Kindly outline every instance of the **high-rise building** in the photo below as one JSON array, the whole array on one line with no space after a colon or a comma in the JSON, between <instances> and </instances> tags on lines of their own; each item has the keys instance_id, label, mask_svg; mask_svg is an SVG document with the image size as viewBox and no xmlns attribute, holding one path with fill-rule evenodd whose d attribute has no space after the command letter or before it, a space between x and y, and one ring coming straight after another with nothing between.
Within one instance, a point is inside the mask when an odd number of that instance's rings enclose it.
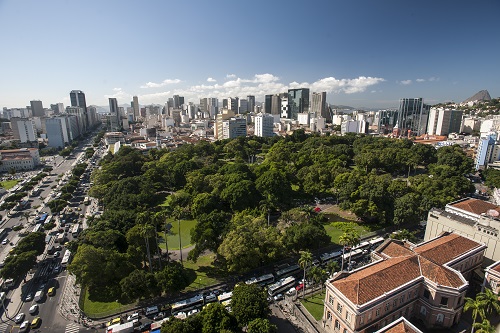
<instances>
[{"instance_id":1,"label":"high-rise building","mask_svg":"<svg viewBox=\"0 0 500 333\"><path fill-rule=\"evenodd\" d=\"M83 108L86 113L87 109L85 95L83 92L84 91L76 90L72 90L70 93L71 106L77 106Z\"/></svg>"},{"instance_id":2,"label":"high-rise building","mask_svg":"<svg viewBox=\"0 0 500 333\"><path fill-rule=\"evenodd\" d=\"M328 121L331 121L331 115L328 111L326 100L326 92L312 92L311 99L311 112L314 113L314 117L320 117L320 116L324 118Z\"/></svg>"},{"instance_id":3,"label":"high-rise building","mask_svg":"<svg viewBox=\"0 0 500 333\"><path fill-rule=\"evenodd\" d=\"M45 120L47 135L48 143L48 147L51 147L59 149L64 148L65 144L70 143L70 138L68 134L68 126L65 115L60 117L56 117L48 118Z\"/></svg>"},{"instance_id":4,"label":"high-rise building","mask_svg":"<svg viewBox=\"0 0 500 333\"><path fill-rule=\"evenodd\" d=\"M265 95L265 99L264 106L265 113L270 114L271 114L272 104L272 99L273 95Z\"/></svg>"},{"instance_id":5,"label":"high-rise building","mask_svg":"<svg viewBox=\"0 0 500 333\"><path fill-rule=\"evenodd\" d=\"M463 111L459 110L453 110L441 108L437 108L431 107L429 114L427 130L427 134L432 135L441 135L439 136L447 135L451 133L459 133L461 128L462 119Z\"/></svg>"},{"instance_id":6,"label":"high-rise building","mask_svg":"<svg viewBox=\"0 0 500 333\"><path fill-rule=\"evenodd\" d=\"M248 101L245 99L239 99L238 104L238 113L240 114L244 114L248 112L249 112L248 105Z\"/></svg>"},{"instance_id":7,"label":"high-rise building","mask_svg":"<svg viewBox=\"0 0 500 333\"><path fill-rule=\"evenodd\" d=\"M133 107L133 111L135 119L137 119L140 115L138 98L137 96L133 96L132 107Z\"/></svg>"},{"instance_id":8,"label":"high-rise building","mask_svg":"<svg viewBox=\"0 0 500 333\"><path fill-rule=\"evenodd\" d=\"M215 139L222 139L223 137L223 122L228 119L235 116L235 114L230 110L223 108L220 113L219 112L216 116L216 123L214 129L214 135Z\"/></svg>"},{"instance_id":9,"label":"high-rise building","mask_svg":"<svg viewBox=\"0 0 500 333\"><path fill-rule=\"evenodd\" d=\"M422 98L401 98L399 106L397 120L397 134L401 136L419 136L426 133L428 117L430 108L430 106L424 104Z\"/></svg>"},{"instance_id":10,"label":"high-rise building","mask_svg":"<svg viewBox=\"0 0 500 333\"><path fill-rule=\"evenodd\" d=\"M238 97L232 98L233 97L228 97L226 100L227 105L227 109L232 111L233 113L238 114L239 99Z\"/></svg>"},{"instance_id":11,"label":"high-rise building","mask_svg":"<svg viewBox=\"0 0 500 333\"><path fill-rule=\"evenodd\" d=\"M200 110L202 113L207 112L209 111L208 104L208 98L200 98L200 107L199 105Z\"/></svg>"},{"instance_id":12,"label":"high-rise building","mask_svg":"<svg viewBox=\"0 0 500 333\"><path fill-rule=\"evenodd\" d=\"M68 115L72 115L76 117L76 127L78 132L77 134L76 130L72 132L73 136L77 137L84 134L87 130L86 125L86 116L82 107L73 106L69 106L65 108Z\"/></svg>"},{"instance_id":13,"label":"high-rise building","mask_svg":"<svg viewBox=\"0 0 500 333\"><path fill-rule=\"evenodd\" d=\"M110 131L118 131L122 128L120 122L121 118L118 106L117 99L115 98L109 98L110 118L109 116L110 124Z\"/></svg>"},{"instance_id":14,"label":"high-rise building","mask_svg":"<svg viewBox=\"0 0 500 333\"><path fill-rule=\"evenodd\" d=\"M280 114L281 102L281 96L279 95L273 95L271 99L271 114L274 115L278 115Z\"/></svg>"},{"instance_id":15,"label":"high-rise building","mask_svg":"<svg viewBox=\"0 0 500 333\"><path fill-rule=\"evenodd\" d=\"M173 95L173 108L176 109L180 109L181 107L184 103L184 97L177 95Z\"/></svg>"},{"instance_id":16,"label":"high-rise building","mask_svg":"<svg viewBox=\"0 0 500 333\"><path fill-rule=\"evenodd\" d=\"M255 112L254 107L255 109L255 96L251 95L249 95L247 96L248 106L248 111L251 112Z\"/></svg>"},{"instance_id":17,"label":"high-rise building","mask_svg":"<svg viewBox=\"0 0 500 333\"><path fill-rule=\"evenodd\" d=\"M31 101L30 102L31 108L33 117L42 117L45 115L43 107L42 101L38 100L33 100Z\"/></svg>"},{"instance_id":18,"label":"high-rise building","mask_svg":"<svg viewBox=\"0 0 500 333\"><path fill-rule=\"evenodd\" d=\"M292 119L297 119L297 113L309 112L309 98L310 90L307 88L299 88L297 89L288 89L288 114L287 118Z\"/></svg>"},{"instance_id":19,"label":"high-rise building","mask_svg":"<svg viewBox=\"0 0 500 333\"><path fill-rule=\"evenodd\" d=\"M238 117L233 117L223 121L222 124L222 139L230 139L241 136L247 136L247 123L246 118Z\"/></svg>"},{"instance_id":20,"label":"high-rise building","mask_svg":"<svg viewBox=\"0 0 500 333\"><path fill-rule=\"evenodd\" d=\"M64 113L64 107L63 103L58 103L54 104L51 104L50 107L54 114L59 114Z\"/></svg>"},{"instance_id":21,"label":"high-rise building","mask_svg":"<svg viewBox=\"0 0 500 333\"><path fill-rule=\"evenodd\" d=\"M25 118L19 118L15 117L11 119L11 126L13 133L14 139L18 140L22 143L31 142L37 141L37 137L35 127L33 120Z\"/></svg>"},{"instance_id":22,"label":"high-rise building","mask_svg":"<svg viewBox=\"0 0 500 333\"><path fill-rule=\"evenodd\" d=\"M274 123L274 118L272 115L264 113L259 113L259 114L255 116L255 135L261 137L270 137L274 135L273 131Z\"/></svg>"}]
</instances>

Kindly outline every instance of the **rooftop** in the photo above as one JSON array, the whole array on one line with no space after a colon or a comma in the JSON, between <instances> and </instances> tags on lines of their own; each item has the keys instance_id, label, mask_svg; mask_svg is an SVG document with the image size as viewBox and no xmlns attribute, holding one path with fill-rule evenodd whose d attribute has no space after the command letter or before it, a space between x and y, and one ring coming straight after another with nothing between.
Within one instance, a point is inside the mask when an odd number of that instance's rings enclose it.
<instances>
[{"instance_id":1,"label":"rooftop","mask_svg":"<svg viewBox=\"0 0 500 333\"><path fill-rule=\"evenodd\" d=\"M402 317L397 320L391 323L379 330L374 333L422 333L422 331L420 330L403 317Z\"/></svg>"},{"instance_id":2,"label":"rooftop","mask_svg":"<svg viewBox=\"0 0 500 333\"><path fill-rule=\"evenodd\" d=\"M466 198L468 199L461 200L457 202L449 204L448 206L467 211L474 214L479 215L484 214L491 210L493 210L500 213L500 207L489 202L477 199L471 198Z\"/></svg>"}]
</instances>

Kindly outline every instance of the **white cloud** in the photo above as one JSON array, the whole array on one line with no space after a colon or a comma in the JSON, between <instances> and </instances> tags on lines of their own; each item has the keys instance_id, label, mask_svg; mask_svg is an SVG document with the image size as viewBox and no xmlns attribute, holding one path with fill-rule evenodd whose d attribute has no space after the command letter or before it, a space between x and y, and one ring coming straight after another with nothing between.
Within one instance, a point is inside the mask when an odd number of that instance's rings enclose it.
<instances>
[{"instance_id":1,"label":"white cloud","mask_svg":"<svg viewBox=\"0 0 500 333\"><path fill-rule=\"evenodd\" d=\"M216 80L211 77L209 77L208 79L207 77L207 82L216 82Z\"/></svg>"},{"instance_id":2,"label":"white cloud","mask_svg":"<svg viewBox=\"0 0 500 333\"><path fill-rule=\"evenodd\" d=\"M160 83L148 82L144 85L140 86L140 88L157 88L172 84L177 84L181 82L181 80L177 79L165 79Z\"/></svg>"},{"instance_id":3,"label":"white cloud","mask_svg":"<svg viewBox=\"0 0 500 333\"><path fill-rule=\"evenodd\" d=\"M427 81L424 79L419 79L421 78L417 79L416 78L416 82L420 82L418 83L423 82Z\"/></svg>"},{"instance_id":4,"label":"white cloud","mask_svg":"<svg viewBox=\"0 0 500 333\"><path fill-rule=\"evenodd\" d=\"M117 92L122 90L122 88L112 88L114 89L112 90Z\"/></svg>"},{"instance_id":5,"label":"white cloud","mask_svg":"<svg viewBox=\"0 0 500 333\"><path fill-rule=\"evenodd\" d=\"M238 77L234 74L228 74L227 73L226 78L235 78Z\"/></svg>"},{"instance_id":6,"label":"white cloud","mask_svg":"<svg viewBox=\"0 0 500 333\"><path fill-rule=\"evenodd\" d=\"M435 81L439 81L439 78L433 77L432 77L427 80L431 82Z\"/></svg>"},{"instance_id":7,"label":"white cloud","mask_svg":"<svg viewBox=\"0 0 500 333\"><path fill-rule=\"evenodd\" d=\"M399 84L406 85L410 85L412 82L412 80L404 80L399 82L401 83Z\"/></svg>"},{"instance_id":8,"label":"white cloud","mask_svg":"<svg viewBox=\"0 0 500 333\"><path fill-rule=\"evenodd\" d=\"M104 96L106 99L111 98L116 98L118 101L118 103L122 102L122 103L126 101L127 103L132 97L132 95L127 93L120 88L113 88L114 93L113 94L105 95Z\"/></svg>"}]
</instances>

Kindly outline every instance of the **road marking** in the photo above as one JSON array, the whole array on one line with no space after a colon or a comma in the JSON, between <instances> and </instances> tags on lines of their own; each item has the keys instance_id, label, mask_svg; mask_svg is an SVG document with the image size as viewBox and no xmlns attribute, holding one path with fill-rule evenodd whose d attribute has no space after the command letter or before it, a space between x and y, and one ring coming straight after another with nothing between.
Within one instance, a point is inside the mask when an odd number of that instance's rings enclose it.
<instances>
[{"instance_id":1,"label":"road marking","mask_svg":"<svg viewBox=\"0 0 500 333\"><path fill-rule=\"evenodd\" d=\"M9 326L7 323L1 323L0 326L0 332L3 333L7 332L7 330Z\"/></svg>"},{"instance_id":2,"label":"road marking","mask_svg":"<svg viewBox=\"0 0 500 333\"><path fill-rule=\"evenodd\" d=\"M79 331L80 330L80 326L78 324L74 323L71 323L66 326L65 333L75 333Z\"/></svg>"}]
</instances>

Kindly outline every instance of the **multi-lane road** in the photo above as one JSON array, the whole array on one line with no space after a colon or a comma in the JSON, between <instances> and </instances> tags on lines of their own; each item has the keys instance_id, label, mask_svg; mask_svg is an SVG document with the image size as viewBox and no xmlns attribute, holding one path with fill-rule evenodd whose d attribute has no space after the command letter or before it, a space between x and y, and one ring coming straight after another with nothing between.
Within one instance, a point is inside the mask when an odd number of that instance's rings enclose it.
<instances>
[{"instance_id":1,"label":"multi-lane road","mask_svg":"<svg viewBox=\"0 0 500 333\"><path fill-rule=\"evenodd\" d=\"M24 320L32 321L36 317L41 317L41 325L36 329L31 329L31 333L40 330L40 332L69 333L84 332L88 329L79 324L79 310L77 304L79 296L79 290L74 285L74 280L68 277L67 272L60 267L61 258L65 250L63 245L55 243L56 237L52 237L50 243L46 245L46 250L52 246L61 246L60 255L56 257L46 252L38 258L37 267L30 272L25 279L18 279L17 284L8 291L3 310L0 306L0 333L9 332L15 333L19 331L20 323L15 323L13 319L20 313L25 313ZM0 211L1 216L5 216L1 223L0 227L9 231L6 244L0 246L0 261L4 261L9 252L21 237L12 228L19 224L23 224L31 230L34 223L30 221L43 212L51 213L46 204L53 193L58 191L60 179L59 175L63 175L70 171L84 155L83 143L75 151L73 159L66 159L60 156L48 158L48 164L54 168L50 176L44 177L41 195L29 199L31 208L26 209L31 215L27 220L23 216L7 217L7 211ZM78 201L73 208L79 214L85 215L95 209L94 204L87 206ZM37 302L33 299L27 300L28 295L34 296L38 290L44 290L45 296L41 302ZM38 304L38 310L30 315L29 310L34 304ZM49 296L47 292L51 287L55 287L55 295ZM86 190L82 184L79 189L81 196L85 195ZM57 232L60 226L56 218L57 224L53 231ZM72 240L71 232L67 232L67 239Z\"/></svg>"}]
</instances>

